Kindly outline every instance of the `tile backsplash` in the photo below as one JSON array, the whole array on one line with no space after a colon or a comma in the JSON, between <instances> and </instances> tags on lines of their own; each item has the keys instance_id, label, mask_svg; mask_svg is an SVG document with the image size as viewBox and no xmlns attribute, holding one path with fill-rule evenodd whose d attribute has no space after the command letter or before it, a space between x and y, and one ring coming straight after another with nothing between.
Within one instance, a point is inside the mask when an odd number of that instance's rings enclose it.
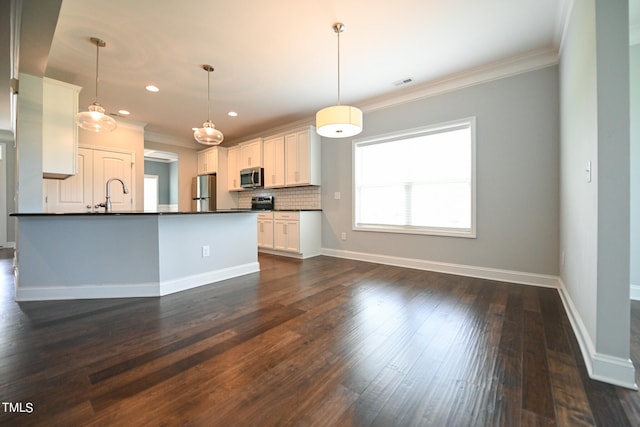
<instances>
[{"instance_id":1,"label":"tile backsplash","mask_svg":"<svg viewBox=\"0 0 640 427\"><path fill-rule=\"evenodd\" d=\"M276 189L263 189L239 192L238 201L239 208L251 209L251 198L254 196L274 196L275 209L281 210L292 209L321 209L321 187L317 186L306 186L304 187L295 187Z\"/></svg>"}]
</instances>

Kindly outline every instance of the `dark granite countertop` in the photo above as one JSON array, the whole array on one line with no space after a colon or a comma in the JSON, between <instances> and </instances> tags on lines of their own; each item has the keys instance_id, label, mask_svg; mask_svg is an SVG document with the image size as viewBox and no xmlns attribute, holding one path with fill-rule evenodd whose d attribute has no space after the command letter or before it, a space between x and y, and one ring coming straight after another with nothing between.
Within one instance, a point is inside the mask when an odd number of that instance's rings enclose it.
<instances>
[{"instance_id":1,"label":"dark granite countertop","mask_svg":"<svg viewBox=\"0 0 640 427\"><path fill-rule=\"evenodd\" d=\"M155 212L135 211L113 212L108 213L104 212L76 212L54 213L11 213L10 216L17 217L40 217L73 216L95 217L100 216L129 216L133 215L148 216L184 215L202 215L223 214L244 213L259 212L248 209L231 209L229 210L221 210L205 212Z\"/></svg>"}]
</instances>

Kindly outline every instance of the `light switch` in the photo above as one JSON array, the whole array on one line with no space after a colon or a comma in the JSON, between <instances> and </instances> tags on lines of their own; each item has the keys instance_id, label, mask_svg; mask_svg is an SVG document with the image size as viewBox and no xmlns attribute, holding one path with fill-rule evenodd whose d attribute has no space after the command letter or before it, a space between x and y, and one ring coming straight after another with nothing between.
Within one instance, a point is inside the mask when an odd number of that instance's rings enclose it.
<instances>
[{"instance_id":1,"label":"light switch","mask_svg":"<svg viewBox=\"0 0 640 427\"><path fill-rule=\"evenodd\" d=\"M341 199L341 193L339 192L334 192L334 199L339 200Z\"/></svg>"},{"instance_id":2,"label":"light switch","mask_svg":"<svg viewBox=\"0 0 640 427\"><path fill-rule=\"evenodd\" d=\"M590 183L592 178L591 171L592 173L592 170L591 161L587 161L586 166L585 173L586 171L586 179L588 183Z\"/></svg>"}]
</instances>

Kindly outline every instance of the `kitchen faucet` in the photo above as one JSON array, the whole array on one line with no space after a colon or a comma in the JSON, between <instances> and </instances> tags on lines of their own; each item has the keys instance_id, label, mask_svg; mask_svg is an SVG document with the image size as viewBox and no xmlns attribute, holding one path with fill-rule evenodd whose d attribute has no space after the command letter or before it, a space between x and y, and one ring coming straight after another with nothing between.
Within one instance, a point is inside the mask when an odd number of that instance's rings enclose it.
<instances>
[{"instance_id":1,"label":"kitchen faucet","mask_svg":"<svg viewBox=\"0 0 640 427\"><path fill-rule=\"evenodd\" d=\"M128 194L129 192L125 183L122 179L116 178L112 178L107 181L106 186L106 198L105 202L96 205L96 208L100 207L104 207L106 213L112 212L112 205L110 199L110 183L115 180L120 182L122 185L124 194Z\"/></svg>"}]
</instances>

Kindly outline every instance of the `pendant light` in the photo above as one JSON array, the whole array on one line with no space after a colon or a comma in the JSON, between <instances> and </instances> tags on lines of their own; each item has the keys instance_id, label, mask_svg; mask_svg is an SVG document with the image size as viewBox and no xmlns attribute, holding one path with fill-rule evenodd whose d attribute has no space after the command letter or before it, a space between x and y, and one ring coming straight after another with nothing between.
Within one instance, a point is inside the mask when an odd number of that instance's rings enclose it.
<instances>
[{"instance_id":1,"label":"pendant light","mask_svg":"<svg viewBox=\"0 0 640 427\"><path fill-rule=\"evenodd\" d=\"M338 101L337 105L325 108L316 113L316 131L319 135L330 138L341 138L354 136L358 134L362 131L363 118L362 111L356 107L343 105L340 104L340 33L344 31L344 25L341 23L335 23L333 28L338 37Z\"/></svg>"},{"instance_id":2,"label":"pendant light","mask_svg":"<svg viewBox=\"0 0 640 427\"><path fill-rule=\"evenodd\" d=\"M218 145L222 142L224 138L223 134L219 130L215 129L215 125L210 121L210 73L215 70L211 65L205 64L201 66L203 70L207 71L208 81L208 114L207 121L203 122L203 127L195 130L194 137L198 143L206 145Z\"/></svg>"},{"instance_id":3,"label":"pendant light","mask_svg":"<svg viewBox=\"0 0 640 427\"><path fill-rule=\"evenodd\" d=\"M98 80L99 58L99 51L100 47L105 47L106 43L102 40L94 37L90 38L91 43L96 45L96 67L95 90L95 99L92 105L88 107L88 111L78 113L75 118L75 121L78 126L83 129L95 132L110 132L117 128L117 122L111 117L105 114L105 110L98 102Z\"/></svg>"}]
</instances>

